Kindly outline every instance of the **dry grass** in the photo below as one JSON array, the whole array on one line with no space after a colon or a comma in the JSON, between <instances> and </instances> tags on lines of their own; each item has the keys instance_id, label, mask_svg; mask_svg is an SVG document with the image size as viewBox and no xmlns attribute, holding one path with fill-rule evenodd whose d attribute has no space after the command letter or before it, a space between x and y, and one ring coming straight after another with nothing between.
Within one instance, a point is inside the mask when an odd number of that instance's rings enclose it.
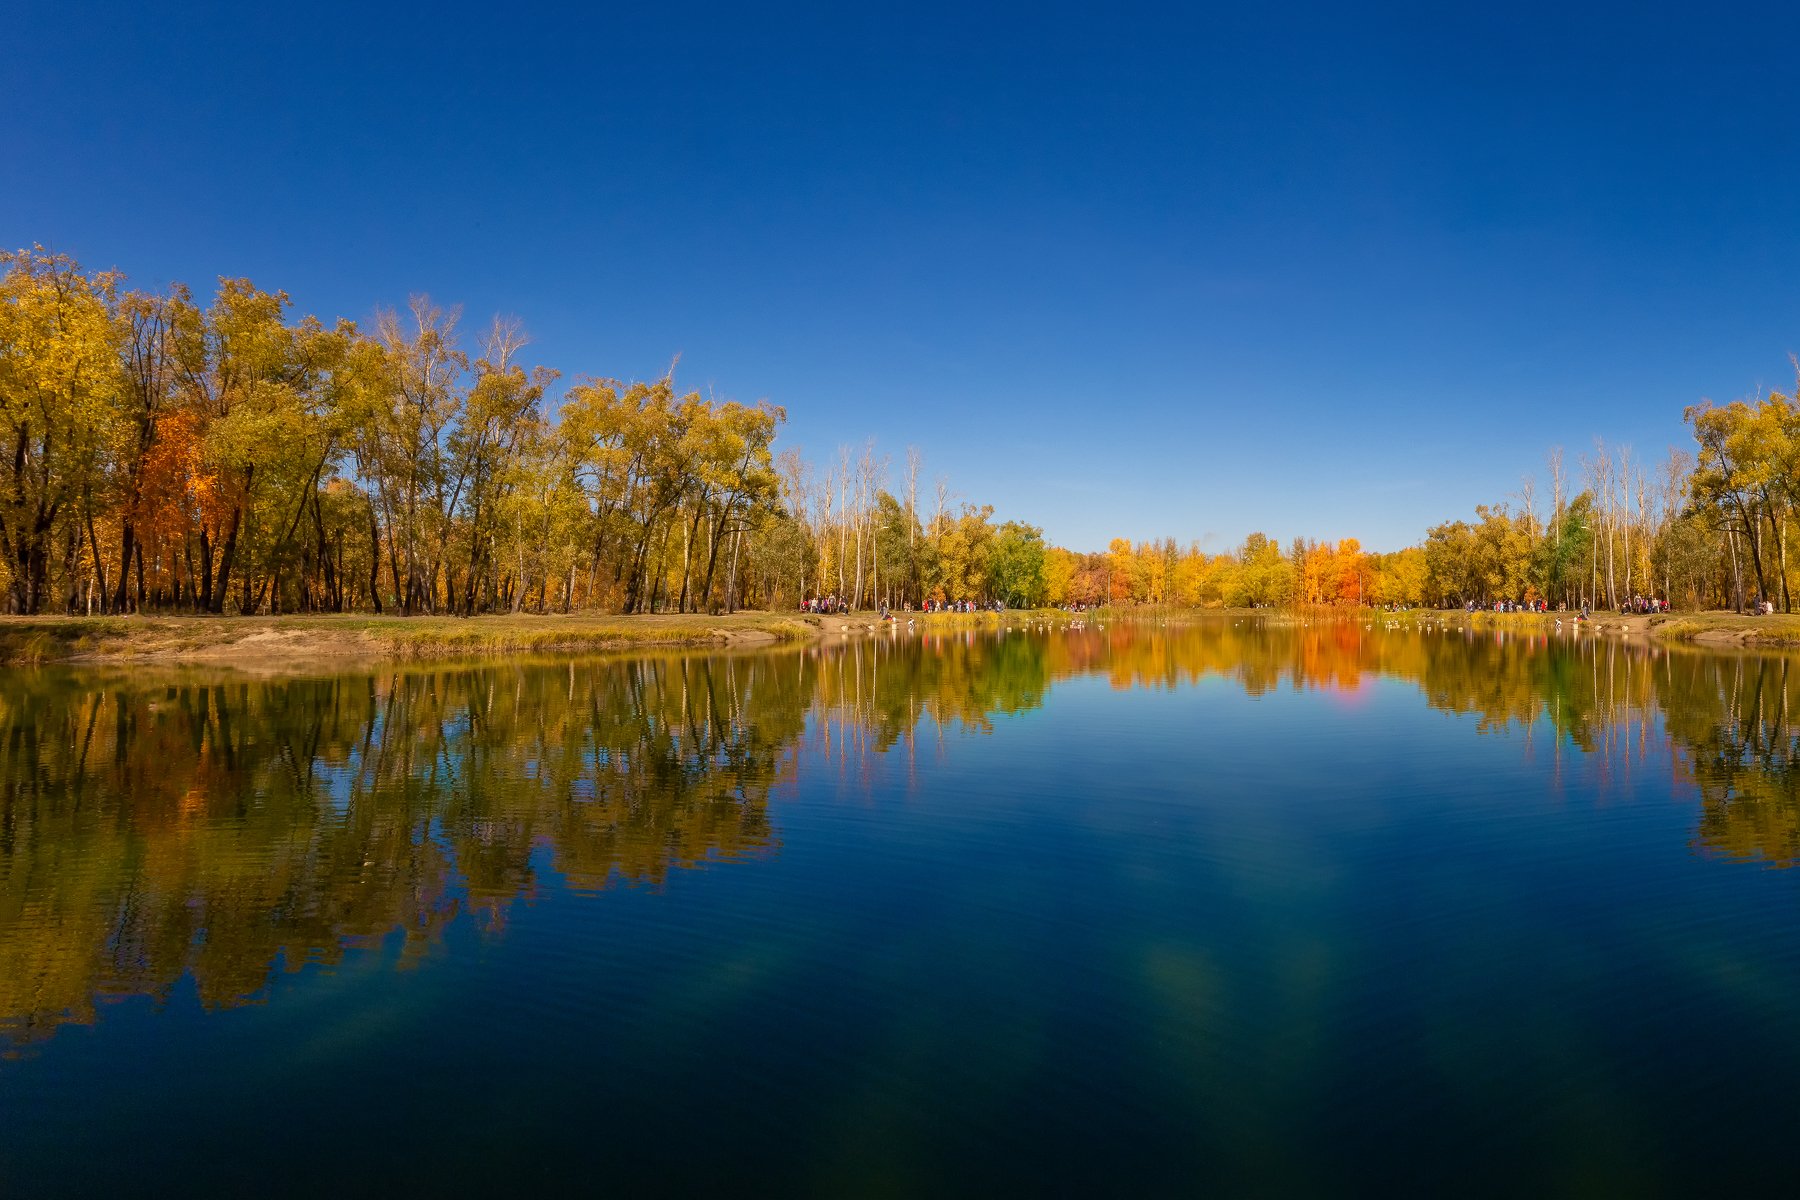
<instances>
[{"instance_id":1,"label":"dry grass","mask_svg":"<svg viewBox=\"0 0 1800 1200\"><path fill-rule=\"evenodd\" d=\"M710 646L803 640L816 636L816 626L797 616L754 612L728 615L570 616L396 617L329 615L264 618L216 617L0 617L0 664L23 665L63 662L179 662L240 663L261 666L324 660L414 660L575 653L657 646Z\"/></svg>"},{"instance_id":2,"label":"dry grass","mask_svg":"<svg viewBox=\"0 0 1800 1200\"><path fill-rule=\"evenodd\" d=\"M1717 645L1784 646L1800 646L1800 615L1778 614L1755 616L1724 612L1707 612L1694 614L1675 614L1658 621L1653 618L1652 631L1659 638Z\"/></svg>"}]
</instances>

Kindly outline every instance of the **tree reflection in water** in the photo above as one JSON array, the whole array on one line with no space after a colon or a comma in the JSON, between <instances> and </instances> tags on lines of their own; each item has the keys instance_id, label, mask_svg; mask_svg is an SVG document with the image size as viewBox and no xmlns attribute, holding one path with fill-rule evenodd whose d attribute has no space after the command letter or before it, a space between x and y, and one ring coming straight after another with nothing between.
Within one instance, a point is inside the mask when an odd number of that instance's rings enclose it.
<instances>
[{"instance_id":1,"label":"tree reflection in water","mask_svg":"<svg viewBox=\"0 0 1800 1200\"><path fill-rule=\"evenodd\" d=\"M1254 696L1279 688L1357 690L1373 675L1415 683L1432 707L1474 716L1481 731L1524 727L1558 747L1622 768L1660 745L1701 798L1696 848L1726 858L1790 867L1800 855L1800 739L1791 716L1800 676L1785 659L1710 654L1587 639L1387 630L1361 622L1281 623L1233 618L1189 624L1126 623L1046 635L889 637L806 651L430 670L279 680L110 672L16 673L0 695L0 1037L19 1045L93 1016L100 997L163 994L189 974L204 1006L234 1006L260 997L274 972L338 962L348 951L398 937L402 965L416 961L461 914L497 930L512 904L534 893L545 861L571 890L662 884L675 869L773 854L779 846L769 800L809 762L872 760L926 730L991 731L996 717L1037 708L1057 679L1098 674L1118 688L1174 687L1221 675Z\"/></svg>"}]
</instances>

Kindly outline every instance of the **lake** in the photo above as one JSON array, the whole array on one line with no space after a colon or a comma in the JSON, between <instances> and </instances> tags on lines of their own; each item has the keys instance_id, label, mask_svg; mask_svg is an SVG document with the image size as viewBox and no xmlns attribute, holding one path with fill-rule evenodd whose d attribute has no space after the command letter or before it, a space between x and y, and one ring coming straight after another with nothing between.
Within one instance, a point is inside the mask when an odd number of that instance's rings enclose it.
<instances>
[{"instance_id":1,"label":"lake","mask_svg":"<svg viewBox=\"0 0 1800 1200\"><path fill-rule=\"evenodd\" d=\"M1785 658L1688 651L1574 635L1477 632L1453 616L1421 626L1232 618L921 636L898 632L802 649L271 677L129 669L12 671L0 697L0 1195L665 1195L1726 1194L1784 1171L1800 1104L1800 675Z\"/></svg>"}]
</instances>

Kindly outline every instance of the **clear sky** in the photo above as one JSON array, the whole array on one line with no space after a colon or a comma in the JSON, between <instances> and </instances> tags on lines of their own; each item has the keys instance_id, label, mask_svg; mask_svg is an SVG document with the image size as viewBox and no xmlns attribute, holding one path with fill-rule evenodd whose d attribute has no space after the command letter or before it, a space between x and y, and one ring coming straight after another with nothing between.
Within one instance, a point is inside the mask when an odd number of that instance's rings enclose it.
<instances>
[{"instance_id":1,"label":"clear sky","mask_svg":"<svg viewBox=\"0 0 1800 1200\"><path fill-rule=\"evenodd\" d=\"M539 359L568 373L654 377L680 352L679 383L787 407L784 441L817 460L872 436L899 466L910 443L961 493L1083 549L1116 536L1197 538L1217 550L1253 529L1402 546L1431 524L1512 492L1556 442L1574 459L1598 434L1654 457L1685 441L1682 406L1793 383L1787 355L1800 349L1800 6L1549 5L832 5L439 3L410 6L26 2L8 7L0 96L0 243L41 242L149 285L243 274L329 320L427 292L481 324L496 311L523 316Z\"/></svg>"}]
</instances>

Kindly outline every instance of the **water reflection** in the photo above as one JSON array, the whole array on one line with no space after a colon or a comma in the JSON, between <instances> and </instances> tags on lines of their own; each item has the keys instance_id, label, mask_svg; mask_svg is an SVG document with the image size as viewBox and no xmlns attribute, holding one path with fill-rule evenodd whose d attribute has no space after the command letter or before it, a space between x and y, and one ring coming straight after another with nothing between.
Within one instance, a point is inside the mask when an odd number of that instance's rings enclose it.
<instances>
[{"instance_id":1,"label":"water reflection","mask_svg":"<svg viewBox=\"0 0 1800 1200\"><path fill-rule=\"evenodd\" d=\"M171 682L148 688L125 677L22 676L0 698L0 1030L26 1040L67 1021L91 1021L95 996L163 993L190 971L206 1006L231 1006L257 997L274 967L294 971L403 931L403 961L423 951L454 916L470 910L491 927L536 887L540 849L571 888L659 882L674 868L765 853L775 846L766 801L790 764L810 689L785 663L753 659L646 661L613 667L425 673L265 682Z\"/></svg>"},{"instance_id":2,"label":"water reflection","mask_svg":"<svg viewBox=\"0 0 1800 1200\"><path fill-rule=\"evenodd\" d=\"M1377 676L1415 683L1431 707L1474 717L1479 731L1523 730L1564 752L1622 765L1660 748L1700 796L1696 848L1723 858L1789 866L1800 856L1800 794L1789 660L1681 652L1605 641L1388 630L1355 623L1298 626L1230 619L1195 625L1120 624L1061 633L916 639L894 636L829 648L748 655L423 671L277 681L65 672L16 673L0 693L0 1038L21 1045L93 1016L105 996L163 995L188 975L207 1007L239 1006L265 994L272 973L337 962L348 951L398 937L403 965L429 951L452 920L466 913L492 931L552 873L559 888L662 884L673 870L768 855L780 848L769 801L813 763L857 764L951 729L990 733L999 717L1040 707L1058 679L1101 676L1117 688L1173 688L1220 676L1255 698L1285 687L1355 692Z\"/></svg>"},{"instance_id":3,"label":"water reflection","mask_svg":"<svg viewBox=\"0 0 1800 1200\"><path fill-rule=\"evenodd\" d=\"M1687 684L1681 703L1668 704L1665 727L1700 789L1703 804L1697 844L1732 859L1763 862L1787 868L1800 859L1800 730L1794 722L1796 687L1800 687L1800 673L1791 672L1791 659L1738 657L1721 660L1692 656L1678 663Z\"/></svg>"}]
</instances>

